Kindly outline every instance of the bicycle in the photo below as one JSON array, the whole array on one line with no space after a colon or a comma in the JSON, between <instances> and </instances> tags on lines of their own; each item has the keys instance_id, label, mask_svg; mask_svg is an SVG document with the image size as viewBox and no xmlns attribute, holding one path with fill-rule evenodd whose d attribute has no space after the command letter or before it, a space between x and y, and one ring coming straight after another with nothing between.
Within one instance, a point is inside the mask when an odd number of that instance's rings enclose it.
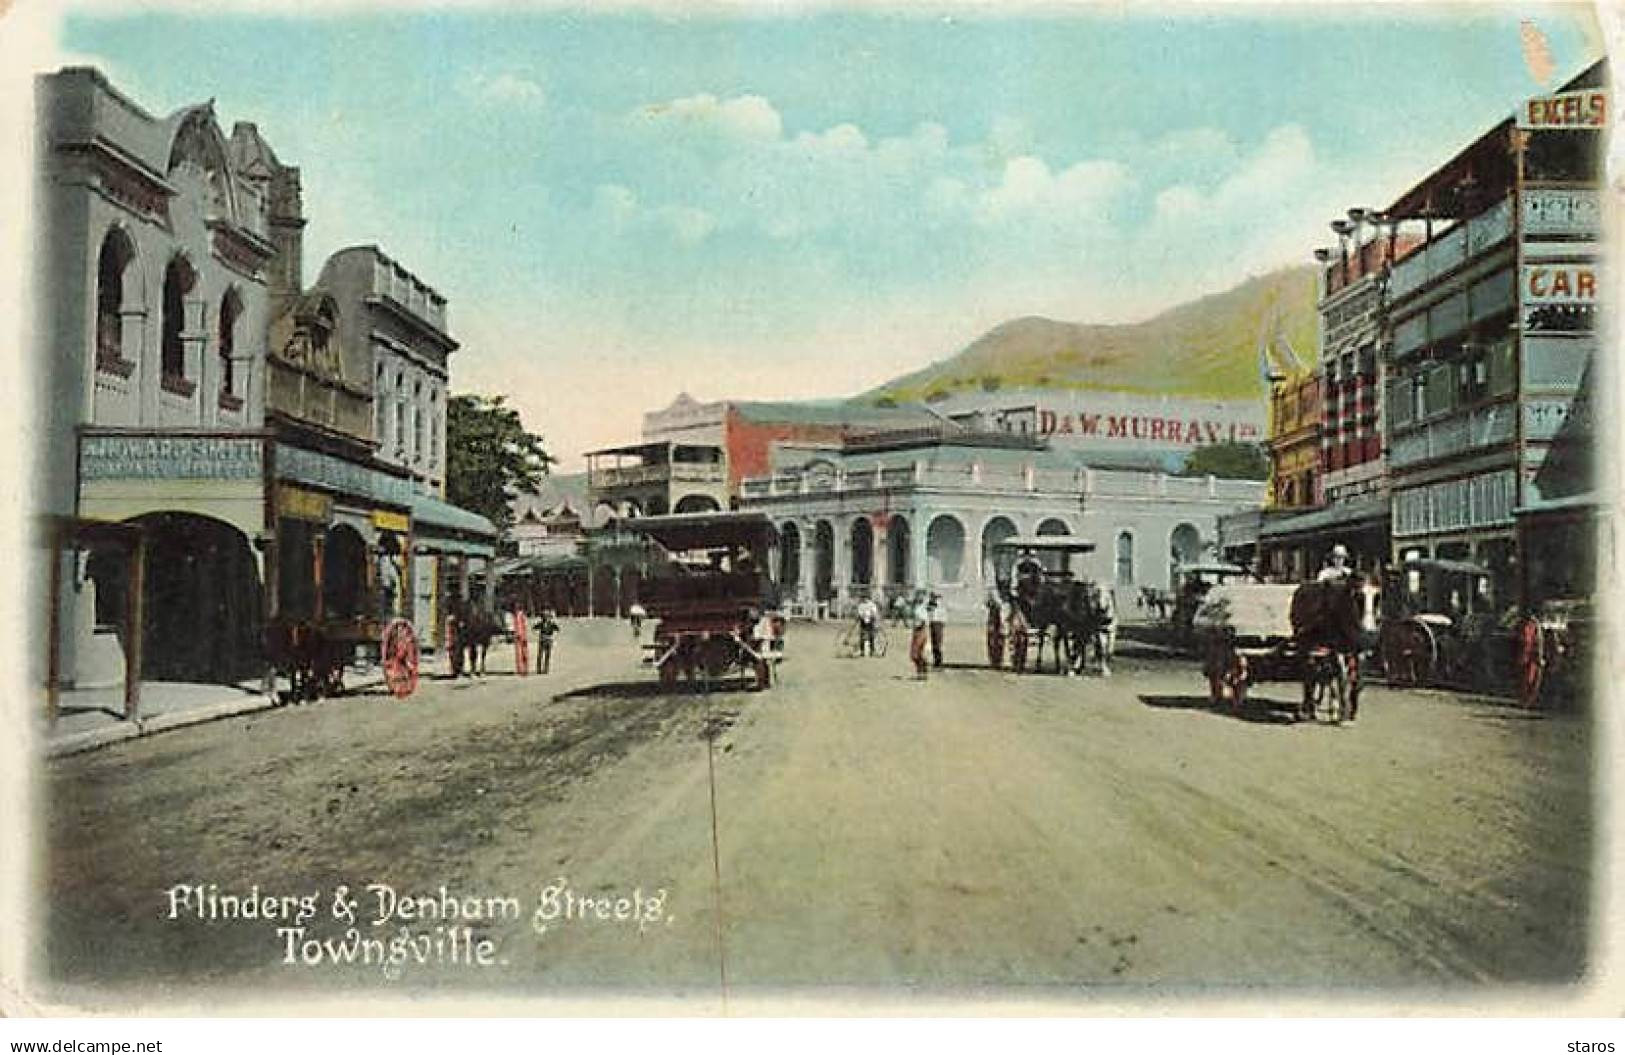
<instances>
[{"instance_id":1,"label":"bicycle","mask_svg":"<svg viewBox=\"0 0 1625 1055\"><path fill-rule=\"evenodd\" d=\"M837 658L859 658L863 656L862 637L859 625L855 621L846 623L837 633L836 652ZM885 628L877 623L874 628L872 657L884 657L889 643Z\"/></svg>"}]
</instances>

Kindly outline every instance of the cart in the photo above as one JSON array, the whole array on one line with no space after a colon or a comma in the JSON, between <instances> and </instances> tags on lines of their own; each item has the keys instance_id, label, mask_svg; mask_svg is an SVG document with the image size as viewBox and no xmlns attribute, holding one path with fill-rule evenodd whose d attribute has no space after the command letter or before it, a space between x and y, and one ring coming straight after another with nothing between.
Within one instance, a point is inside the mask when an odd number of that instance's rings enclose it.
<instances>
[{"instance_id":1,"label":"cart","mask_svg":"<svg viewBox=\"0 0 1625 1055\"><path fill-rule=\"evenodd\" d=\"M766 516L754 513L696 513L637 518L621 522L623 527L653 540L672 558L644 583L640 600L657 621L651 642L645 645L645 663L656 668L662 686L674 686L680 678L719 681L738 671L750 676L759 690L771 687L784 656L784 618L776 612L776 592L766 572L778 534Z\"/></svg>"},{"instance_id":2,"label":"cart","mask_svg":"<svg viewBox=\"0 0 1625 1055\"><path fill-rule=\"evenodd\" d=\"M1064 535L1042 535L1009 537L994 545L998 591L1020 608L1027 625L1027 640L1007 642L1012 652L1011 667L1019 673L1025 671L1028 642L1033 646L1033 671L1039 671L1045 642L1051 642L1057 674L1064 668L1075 673L1083 663L1087 647L1097 634L1106 634L1106 641L1098 645L1103 669L1109 664L1110 631L1115 612L1094 581L1073 572L1073 556L1091 553L1098 547L1091 541ZM990 637L989 660L993 668L1001 665ZM1001 640L997 652L1002 653L1005 643ZM1074 588L1082 587L1082 601Z\"/></svg>"},{"instance_id":3,"label":"cart","mask_svg":"<svg viewBox=\"0 0 1625 1055\"><path fill-rule=\"evenodd\" d=\"M388 691L398 699L411 695L418 685L420 658L418 635L411 621L398 615L398 603L410 593L404 589L399 561L409 548L396 539L391 545L369 551L355 530L346 526L317 529L302 524L279 533L278 549L283 571L272 614L265 626L266 655L274 671L289 682L287 697L298 702L343 694L343 675L359 649L375 651ZM386 577L379 569L386 562L393 573Z\"/></svg>"},{"instance_id":4,"label":"cart","mask_svg":"<svg viewBox=\"0 0 1625 1055\"><path fill-rule=\"evenodd\" d=\"M1356 713L1361 687L1356 659L1327 647L1304 645L1294 634L1290 612L1299 585L1255 583L1231 581L1212 586L1193 615L1193 631L1201 644L1211 706L1240 714L1247 709L1251 687L1262 682L1297 682L1304 692L1296 712L1299 719L1327 718L1335 724Z\"/></svg>"}]
</instances>

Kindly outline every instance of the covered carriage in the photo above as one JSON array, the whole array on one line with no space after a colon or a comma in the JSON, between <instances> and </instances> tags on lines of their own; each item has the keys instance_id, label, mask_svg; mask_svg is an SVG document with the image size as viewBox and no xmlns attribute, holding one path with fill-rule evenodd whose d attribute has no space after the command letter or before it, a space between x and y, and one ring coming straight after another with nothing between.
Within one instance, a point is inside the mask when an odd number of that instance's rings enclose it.
<instances>
[{"instance_id":1,"label":"covered carriage","mask_svg":"<svg viewBox=\"0 0 1625 1055\"><path fill-rule=\"evenodd\" d=\"M778 534L768 517L757 513L693 513L631 519L621 525L654 541L673 558L643 583L641 601L657 623L644 661L657 669L662 685L674 685L680 677L716 680L738 671L752 677L758 689L772 685L777 664L783 659L784 621L777 613L777 592L767 573Z\"/></svg>"},{"instance_id":2,"label":"covered carriage","mask_svg":"<svg viewBox=\"0 0 1625 1055\"><path fill-rule=\"evenodd\" d=\"M1013 669L1024 670L1028 644L1033 648L1033 670L1040 668L1045 643L1050 643L1056 669L1080 670L1092 645L1103 671L1107 669L1115 612L1110 593L1073 568L1074 557L1095 551L1094 542L1069 536L1014 536L998 543L994 551L1000 568L1009 570L1001 579L1006 602L1018 609L1027 640L1011 641ZM989 658L991 666L1001 666L1004 641L993 625L996 620L990 609Z\"/></svg>"},{"instance_id":3,"label":"covered carriage","mask_svg":"<svg viewBox=\"0 0 1625 1055\"><path fill-rule=\"evenodd\" d=\"M1571 691L1584 665L1581 660L1593 621L1593 606L1586 600L1552 600L1530 610L1500 603L1493 569L1466 561L1436 558L1413 558L1388 571L1384 582L1379 650L1387 678L1392 684L1512 692L1527 706L1537 706L1546 698Z\"/></svg>"}]
</instances>

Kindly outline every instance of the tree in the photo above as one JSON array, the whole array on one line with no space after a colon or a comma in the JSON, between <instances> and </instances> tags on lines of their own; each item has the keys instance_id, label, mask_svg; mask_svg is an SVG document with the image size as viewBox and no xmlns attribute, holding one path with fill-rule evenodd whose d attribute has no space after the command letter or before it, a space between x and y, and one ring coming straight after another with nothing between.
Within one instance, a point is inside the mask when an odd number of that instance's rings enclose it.
<instances>
[{"instance_id":1,"label":"tree","mask_svg":"<svg viewBox=\"0 0 1625 1055\"><path fill-rule=\"evenodd\" d=\"M1197 476L1212 475L1220 478L1262 480L1268 479L1269 466L1267 454L1262 446L1255 443L1232 441L1198 448L1187 457L1180 476Z\"/></svg>"},{"instance_id":2,"label":"tree","mask_svg":"<svg viewBox=\"0 0 1625 1055\"><path fill-rule=\"evenodd\" d=\"M540 484L555 459L544 450L542 438L525 430L518 411L506 405L504 396L453 395L447 402L447 497L452 503L486 517L505 533L513 521L511 502L521 494L538 495Z\"/></svg>"}]
</instances>

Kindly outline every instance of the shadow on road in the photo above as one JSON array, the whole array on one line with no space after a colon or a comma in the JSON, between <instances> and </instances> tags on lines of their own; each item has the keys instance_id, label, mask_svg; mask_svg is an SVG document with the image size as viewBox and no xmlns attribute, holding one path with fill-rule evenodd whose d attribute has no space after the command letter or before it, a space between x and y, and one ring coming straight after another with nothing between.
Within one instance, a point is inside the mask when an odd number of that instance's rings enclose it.
<instances>
[{"instance_id":1,"label":"shadow on road","mask_svg":"<svg viewBox=\"0 0 1625 1055\"><path fill-rule=\"evenodd\" d=\"M1146 706L1159 709L1201 711L1216 717L1227 718L1257 724L1296 724L1297 703L1251 697L1244 710L1238 713L1228 708L1214 708L1207 696L1176 696L1142 695L1138 698Z\"/></svg>"},{"instance_id":2,"label":"shadow on road","mask_svg":"<svg viewBox=\"0 0 1625 1055\"><path fill-rule=\"evenodd\" d=\"M612 682L585 686L552 696L553 701L580 699L612 699L627 700L644 699L661 696L698 696L710 693L754 691L754 678L749 676L740 678L719 679L711 681L708 686L700 681L682 682L668 686L654 680Z\"/></svg>"}]
</instances>

